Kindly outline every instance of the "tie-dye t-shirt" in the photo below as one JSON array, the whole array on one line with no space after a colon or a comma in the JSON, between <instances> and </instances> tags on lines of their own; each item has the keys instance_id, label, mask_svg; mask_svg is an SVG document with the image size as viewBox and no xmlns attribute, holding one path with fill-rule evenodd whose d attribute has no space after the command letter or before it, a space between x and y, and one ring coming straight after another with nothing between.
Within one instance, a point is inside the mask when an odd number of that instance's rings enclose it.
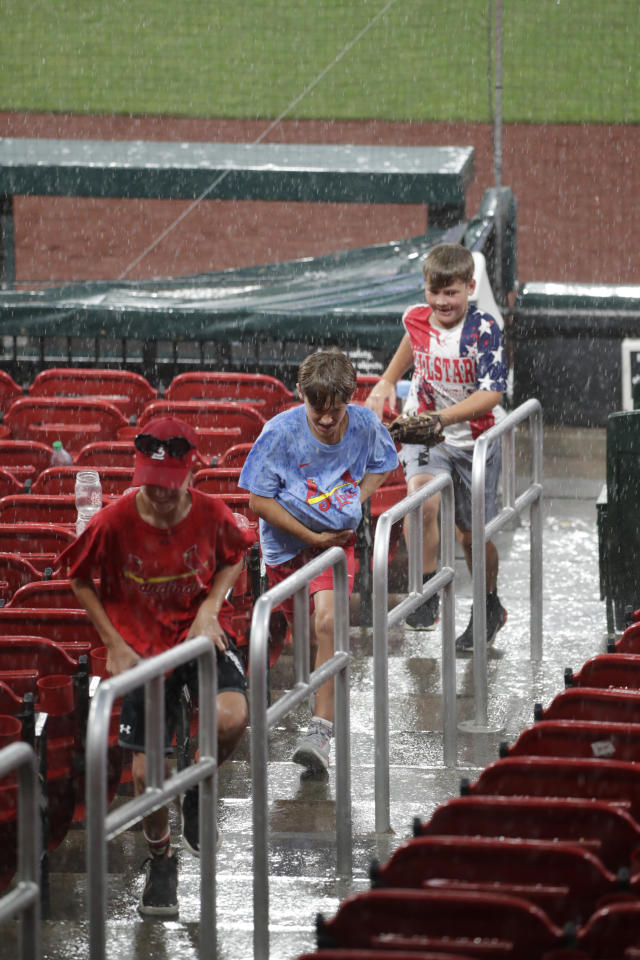
<instances>
[{"instance_id":1,"label":"tie-dye t-shirt","mask_svg":"<svg viewBox=\"0 0 640 960\"><path fill-rule=\"evenodd\" d=\"M361 519L361 509L358 484L367 473L385 473L396 467L398 462L395 446L387 430L371 410L357 405L348 404L348 424L343 438L337 444L326 444L315 437L308 424L304 405L287 410L267 422L247 457L239 481L239 486L259 496L273 499L308 528L317 532L329 529L356 529ZM260 519L260 538L263 557L268 566L275 566L291 559L307 546L301 540Z\"/></svg>"}]
</instances>

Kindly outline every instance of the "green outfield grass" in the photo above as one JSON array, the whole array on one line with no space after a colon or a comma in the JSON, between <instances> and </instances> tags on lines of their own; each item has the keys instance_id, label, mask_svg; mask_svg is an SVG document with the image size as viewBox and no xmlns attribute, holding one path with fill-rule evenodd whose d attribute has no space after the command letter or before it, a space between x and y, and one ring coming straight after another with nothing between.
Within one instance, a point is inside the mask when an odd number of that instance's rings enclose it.
<instances>
[{"instance_id":1,"label":"green outfield grass","mask_svg":"<svg viewBox=\"0 0 640 960\"><path fill-rule=\"evenodd\" d=\"M272 118L286 112L290 117L427 121L459 120L483 122L490 120L487 72L488 0L299 0L41 0L4 0L1 37L0 109L88 113L163 114L186 116ZM634 123L640 120L637 0L505 0L503 7L503 116L505 121ZM350 47L372 20L374 24Z\"/></svg>"}]
</instances>

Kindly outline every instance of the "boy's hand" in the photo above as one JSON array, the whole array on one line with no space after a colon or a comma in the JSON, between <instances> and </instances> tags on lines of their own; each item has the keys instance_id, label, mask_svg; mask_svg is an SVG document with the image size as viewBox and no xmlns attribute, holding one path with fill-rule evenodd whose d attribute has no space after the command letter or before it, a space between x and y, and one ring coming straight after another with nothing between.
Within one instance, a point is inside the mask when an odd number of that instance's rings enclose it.
<instances>
[{"instance_id":1,"label":"boy's hand","mask_svg":"<svg viewBox=\"0 0 640 960\"><path fill-rule=\"evenodd\" d=\"M325 549L335 546L343 547L349 545L355 535L354 531L349 529L343 530L329 530L314 534L314 546Z\"/></svg>"},{"instance_id":2,"label":"boy's hand","mask_svg":"<svg viewBox=\"0 0 640 960\"><path fill-rule=\"evenodd\" d=\"M384 379L380 379L368 396L365 402L365 406L374 411L381 421L383 418L383 411L386 404L391 410L396 410L396 393L395 384Z\"/></svg>"},{"instance_id":3,"label":"boy's hand","mask_svg":"<svg viewBox=\"0 0 640 960\"><path fill-rule=\"evenodd\" d=\"M112 676L116 676L135 666L142 659L121 637L120 640L107 646L108 654L106 666L107 672Z\"/></svg>"},{"instance_id":4,"label":"boy's hand","mask_svg":"<svg viewBox=\"0 0 640 960\"><path fill-rule=\"evenodd\" d=\"M201 607L192 624L186 636L186 640L203 635L209 637L217 649L223 652L228 648L228 640L221 626L215 613L211 614Z\"/></svg>"}]
</instances>

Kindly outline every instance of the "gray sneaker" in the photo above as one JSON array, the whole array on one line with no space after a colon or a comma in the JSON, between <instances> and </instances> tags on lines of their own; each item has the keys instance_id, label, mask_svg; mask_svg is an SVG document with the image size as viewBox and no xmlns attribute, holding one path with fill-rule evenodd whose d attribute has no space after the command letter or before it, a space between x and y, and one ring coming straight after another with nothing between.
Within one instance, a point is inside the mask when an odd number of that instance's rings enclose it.
<instances>
[{"instance_id":1,"label":"gray sneaker","mask_svg":"<svg viewBox=\"0 0 640 960\"><path fill-rule=\"evenodd\" d=\"M307 733L298 743L292 757L293 762L305 766L310 773L319 774L328 771L332 735L330 729L323 724L312 721L309 726Z\"/></svg>"}]
</instances>

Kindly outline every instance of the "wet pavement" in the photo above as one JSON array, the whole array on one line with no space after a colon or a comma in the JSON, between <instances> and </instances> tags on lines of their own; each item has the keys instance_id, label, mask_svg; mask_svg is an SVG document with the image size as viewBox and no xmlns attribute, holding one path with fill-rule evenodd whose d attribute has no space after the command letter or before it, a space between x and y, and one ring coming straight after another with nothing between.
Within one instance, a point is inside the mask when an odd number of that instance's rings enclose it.
<instances>
[{"instance_id":1,"label":"wet pavement","mask_svg":"<svg viewBox=\"0 0 640 960\"><path fill-rule=\"evenodd\" d=\"M534 702L548 703L563 687L564 667L579 668L587 657L606 649L605 605L599 599L595 502L605 477L605 435L603 430L545 428L543 659L539 664L529 661L529 541L528 516L514 529L496 536L501 560L499 592L509 618L488 655L488 714L491 725L501 728L494 733L458 733L458 761L454 769L443 766L440 631L419 632L400 627L391 630L389 674L392 833L375 834L373 771L373 682L371 631L357 625L358 599L353 602L351 691L353 879L336 879L334 771L324 780L305 778L289 759L295 742L308 720L308 710L302 707L270 732L269 767L270 956L276 960L290 960L315 947L314 922L317 912L332 915L345 895L367 888L371 858L386 860L394 848L410 836L413 817L428 817L435 806L458 794L461 776L474 780L486 764L497 758L500 741L512 741L532 721ZM168 922L140 918L136 910L146 849L140 830L132 830L109 844L107 955L110 960L199 960L199 864L185 851L180 850L180 917ZM252 828L247 734L235 756L220 772L218 808L223 840L217 863L218 958L248 960L252 957ZM83 960L89 956L83 828L75 827L51 857L51 919L43 923L43 960ZM472 658L457 657L458 721L474 718ZM456 558L457 629L466 627L471 603L471 583L460 555ZM272 672L272 694L286 687L292 678L292 660L286 650ZM18 955L15 929L10 923L0 932L0 960L14 960ZM172 812L175 843L179 844L179 816ZM518 437L518 459L527 444Z\"/></svg>"}]
</instances>

